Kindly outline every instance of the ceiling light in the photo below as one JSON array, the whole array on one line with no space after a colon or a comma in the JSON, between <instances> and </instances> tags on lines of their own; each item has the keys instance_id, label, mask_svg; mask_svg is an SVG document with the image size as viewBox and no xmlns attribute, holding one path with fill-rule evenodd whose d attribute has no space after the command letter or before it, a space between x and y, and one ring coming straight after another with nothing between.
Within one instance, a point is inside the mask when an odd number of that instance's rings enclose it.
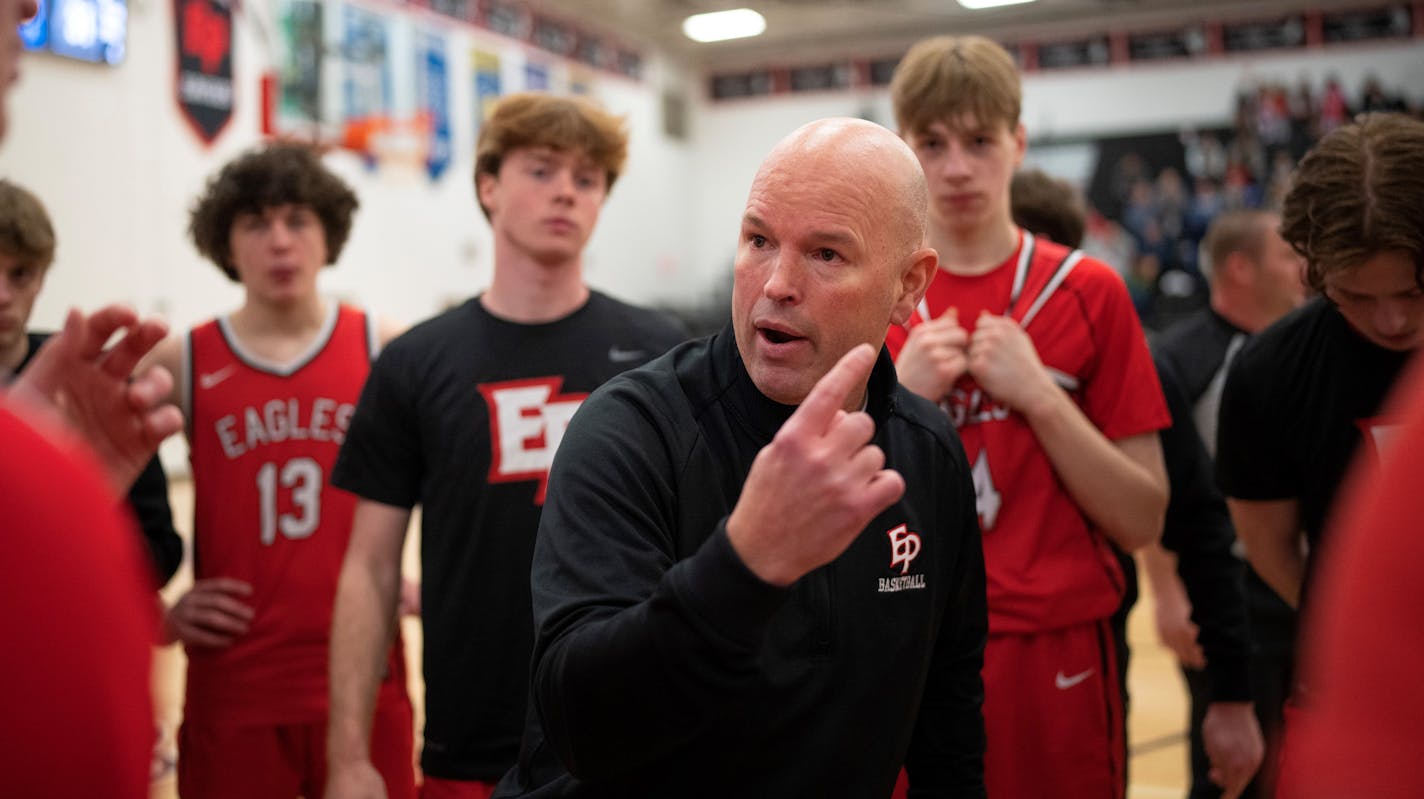
<instances>
[{"instance_id":1,"label":"ceiling light","mask_svg":"<svg viewBox=\"0 0 1424 799\"><path fill-rule=\"evenodd\" d=\"M764 17L753 9L740 8L731 10L693 15L684 20L683 27L684 34L690 39L700 42L711 42L756 36L764 32L766 26Z\"/></svg>"},{"instance_id":2,"label":"ceiling light","mask_svg":"<svg viewBox=\"0 0 1424 799\"><path fill-rule=\"evenodd\" d=\"M1003 6L1033 2L1036 0L958 0L959 4L967 9L978 10Z\"/></svg>"}]
</instances>

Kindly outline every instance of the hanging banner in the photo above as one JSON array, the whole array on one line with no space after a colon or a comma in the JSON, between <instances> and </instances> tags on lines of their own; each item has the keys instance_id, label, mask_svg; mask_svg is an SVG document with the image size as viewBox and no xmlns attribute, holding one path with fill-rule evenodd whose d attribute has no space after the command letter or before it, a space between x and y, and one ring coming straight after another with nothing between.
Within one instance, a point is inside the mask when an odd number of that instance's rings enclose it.
<instances>
[{"instance_id":1,"label":"hanging banner","mask_svg":"<svg viewBox=\"0 0 1424 799\"><path fill-rule=\"evenodd\" d=\"M275 110L278 130L293 130L318 131L321 122L324 98L322 77L326 56L324 32L324 5L316 0L287 0L279 9L279 40L281 44L277 60L279 92Z\"/></svg>"},{"instance_id":2,"label":"hanging banner","mask_svg":"<svg viewBox=\"0 0 1424 799\"><path fill-rule=\"evenodd\" d=\"M474 83L474 131L478 134L491 104L501 96L502 90L500 56L495 53L476 49L471 51Z\"/></svg>"},{"instance_id":3,"label":"hanging banner","mask_svg":"<svg viewBox=\"0 0 1424 799\"><path fill-rule=\"evenodd\" d=\"M432 180L437 180L450 164L452 141L450 124L448 74L445 42L441 37L428 33L421 36L417 67L418 92L422 109L428 116L429 122L428 150L426 160L426 170Z\"/></svg>"},{"instance_id":4,"label":"hanging banner","mask_svg":"<svg viewBox=\"0 0 1424 799\"><path fill-rule=\"evenodd\" d=\"M181 113L205 144L211 144L232 119L234 95L232 60L232 16L230 6L223 0L174 0L177 65L177 99Z\"/></svg>"},{"instance_id":5,"label":"hanging banner","mask_svg":"<svg viewBox=\"0 0 1424 799\"><path fill-rule=\"evenodd\" d=\"M362 154L375 165L377 139L391 128L392 85L389 70L389 41L388 22L383 16L352 5L346 5L343 10L341 49L344 62L342 88L343 147Z\"/></svg>"}]
</instances>

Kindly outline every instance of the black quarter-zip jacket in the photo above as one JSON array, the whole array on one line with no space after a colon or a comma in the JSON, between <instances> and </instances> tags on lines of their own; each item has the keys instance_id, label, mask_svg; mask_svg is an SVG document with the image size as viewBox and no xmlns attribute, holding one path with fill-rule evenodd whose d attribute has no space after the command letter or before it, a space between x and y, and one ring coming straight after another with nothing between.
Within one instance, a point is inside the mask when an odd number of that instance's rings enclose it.
<instances>
[{"instance_id":1,"label":"black quarter-zip jacket","mask_svg":"<svg viewBox=\"0 0 1424 799\"><path fill-rule=\"evenodd\" d=\"M529 718L518 767L506 776L495 796L702 797L889 797L902 761L910 772L912 796L983 796L982 654L987 630L983 561L970 472L961 446L942 411L898 386L890 359L883 350L871 376L866 409L876 423L875 442L908 484L905 496L874 519L839 558L784 589L763 583L742 564L724 529L754 458L794 410L762 396L746 372L729 328L614 379L589 397L570 424L554 462L531 574L536 634Z\"/></svg>"}]
</instances>

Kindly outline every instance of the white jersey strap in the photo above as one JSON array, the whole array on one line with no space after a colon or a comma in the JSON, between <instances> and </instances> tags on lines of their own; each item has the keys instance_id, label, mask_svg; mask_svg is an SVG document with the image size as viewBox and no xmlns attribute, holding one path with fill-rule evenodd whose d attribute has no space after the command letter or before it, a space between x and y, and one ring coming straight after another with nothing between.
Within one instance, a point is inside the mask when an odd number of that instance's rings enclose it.
<instances>
[{"instance_id":1,"label":"white jersey strap","mask_svg":"<svg viewBox=\"0 0 1424 799\"><path fill-rule=\"evenodd\" d=\"M1012 286L1008 307L1011 311L1017 304L1027 278L1035 247L1035 238L1028 230L1022 230L1022 241L1018 260L1016 264L1014 280Z\"/></svg>"},{"instance_id":2,"label":"white jersey strap","mask_svg":"<svg viewBox=\"0 0 1424 799\"><path fill-rule=\"evenodd\" d=\"M193 386L194 374L192 348L192 330L188 329L180 339L181 347L180 351L179 368L180 374L174 376L179 385L181 409L187 434L192 441L193 397Z\"/></svg>"},{"instance_id":3,"label":"white jersey strap","mask_svg":"<svg viewBox=\"0 0 1424 799\"><path fill-rule=\"evenodd\" d=\"M1031 322L1084 256L1083 251L1073 249L1057 267L1053 275L1032 303L1020 321L1021 328L1027 329Z\"/></svg>"},{"instance_id":4,"label":"white jersey strap","mask_svg":"<svg viewBox=\"0 0 1424 799\"><path fill-rule=\"evenodd\" d=\"M369 357L373 363L380 353L381 344L376 314L369 306L363 306L362 311L365 323Z\"/></svg>"},{"instance_id":5,"label":"white jersey strap","mask_svg":"<svg viewBox=\"0 0 1424 799\"><path fill-rule=\"evenodd\" d=\"M1017 261L1015 267L1015 273L1008 307L1010 314L1017 303L1027 279L1029 268L1035 248L1035 237L1026 230L1022 230L1022 241ZM925 297L922 297L917 305L916 314L912 316L906 326L911 327L920 322L927 321L932 318Z\"/></svg>"},{"instance_id":6,"label":"white jersey strap","mask_svg":"<svg viewBox=\"0 0 1424 799\"><path fill-rule=\"evenodd\" d=\"M1237 331L1229 341L1225 351L1222 364L1213 377L1194 407L1193 414L1200 435L1210 455L1215 458L1218 417L1221 397L1229 369L1235 357L1248 340L1247 334Z\"/></svg>"}]
</instances>

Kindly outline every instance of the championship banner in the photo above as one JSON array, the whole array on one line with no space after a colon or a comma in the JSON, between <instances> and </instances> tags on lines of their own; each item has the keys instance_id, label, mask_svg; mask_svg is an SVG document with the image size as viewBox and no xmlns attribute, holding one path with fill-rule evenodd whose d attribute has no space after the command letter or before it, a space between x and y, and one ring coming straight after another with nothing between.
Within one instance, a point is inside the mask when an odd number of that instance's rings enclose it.
<instances>
[{"instance_id":1,"label":"championship banner","mask_svg":"<svg viewBox=\"0 0 1424 799\"><path fill-rule=\"evenodd\" d=\"M278 130L318 131L322 122L324 96L322 76L326 57L324 26L324 5L316 0L286 0L279 13L279 48L277 61L279 88L276 109Z\"/></svg>"},{"instance_id":2,"label":"championship banner","mask_svg":"<svg viewBox=\"0 0 1424 799\"><path fill-rule=\"evenodd\" d=\"M342 147L363 154L374 167L380 137L388 135L392 126L392 88L389 70L389 34L387 21L383 16L352 5L346 5L343 10L341 49L344 59L344 68L341 117L343 121Z\"/></svg>"},{"instance_id":3,"label":"championship banner","mask_svg":"<svg viewBox=\"0 0 1424 799\"><path fill-rule=\"evenodd\" d=\"M448 73L445 43L442 37L428 33L421 36L418 51L417 77L421 109L428 115L429 125L428 151L426 159L426 170L432 180L438 180L451 162L452 137L450 123Z\"/></svg>"},{"instance_id":4,"label":"championship banner","mask_svg":"<svg viewBox=\"0 0 1424 799\"><path fill-rule=\"evenodd\" d=\"M475 49L471 53L474 84L474 129L477 133L486 117L490 105L502 95L502 89L500 56L496 53Z\"/></svg>"},{"instance_id":5,"label":"championship banner","mask_svg":"<svg viewBox=\"0 0 1424 799\"><path fill-rule=\"evenodd\" d=\"M177 65L177 100L183 116L205 144L211 144L232 119L234 96L232 57L233 38L231 9L225 0L174 0Z\"/></svg>"}]
</instances>

